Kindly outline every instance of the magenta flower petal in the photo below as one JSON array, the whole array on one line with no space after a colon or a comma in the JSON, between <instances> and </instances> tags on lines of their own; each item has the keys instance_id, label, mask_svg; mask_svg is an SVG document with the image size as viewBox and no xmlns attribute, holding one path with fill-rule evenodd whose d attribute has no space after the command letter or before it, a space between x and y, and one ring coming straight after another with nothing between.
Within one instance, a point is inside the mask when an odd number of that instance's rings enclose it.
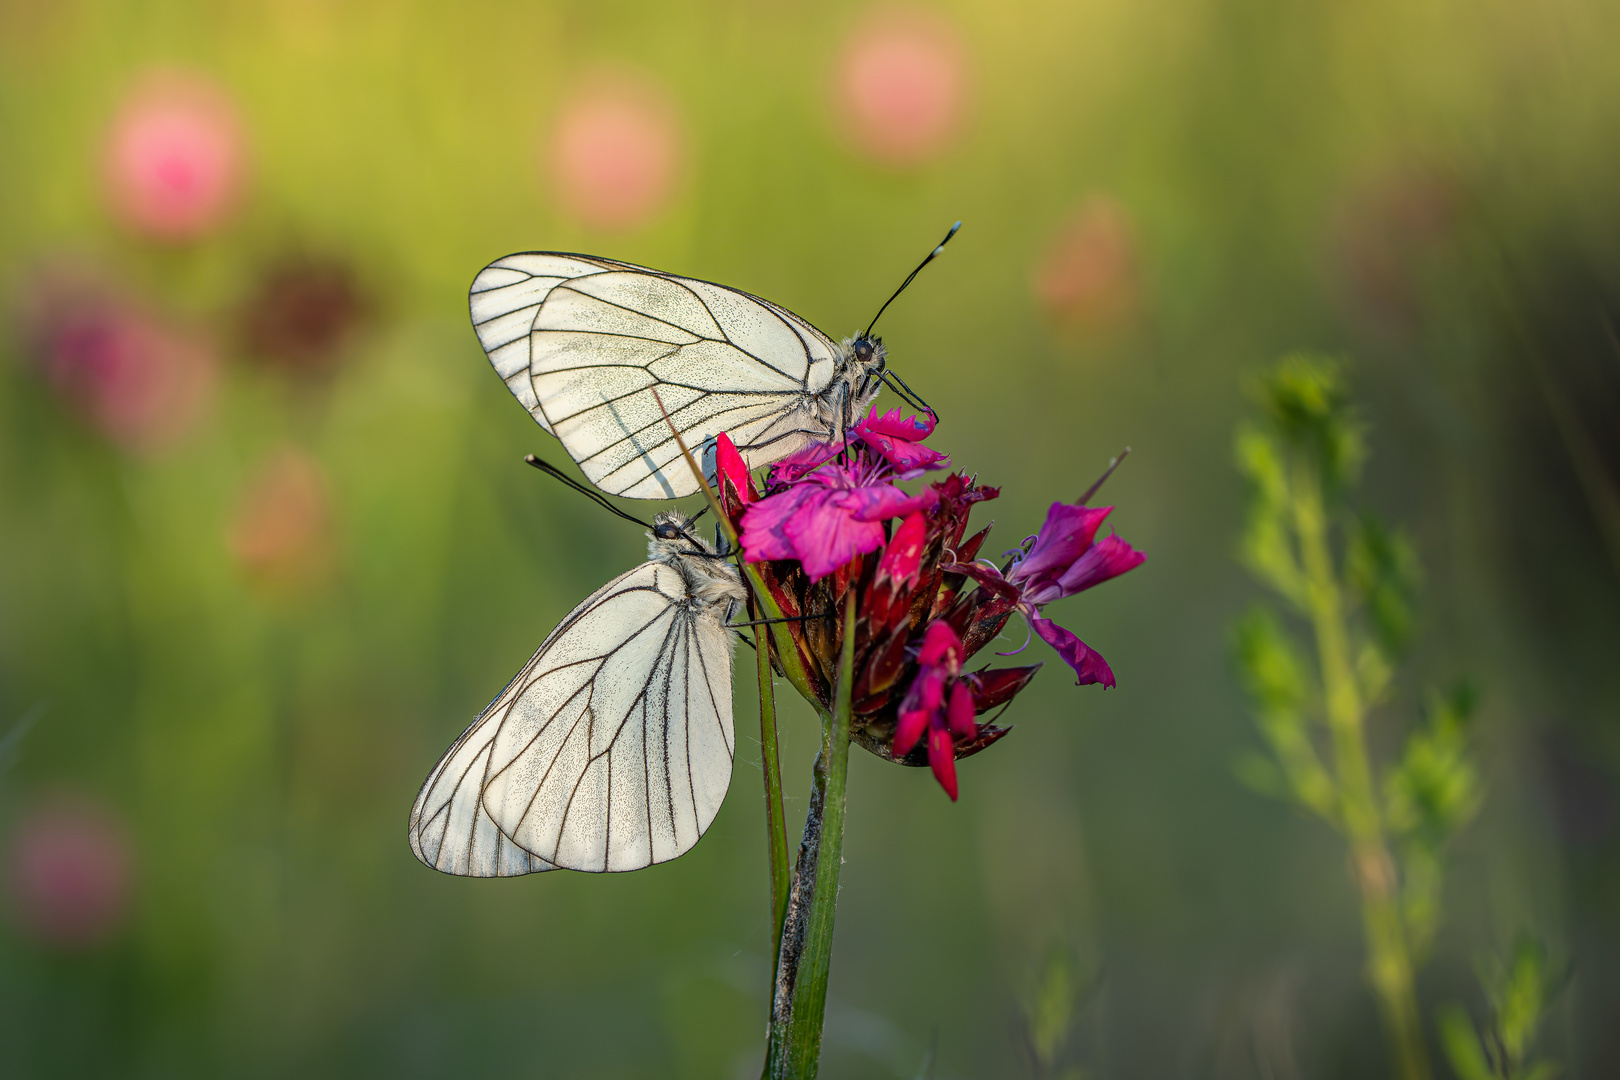
<instances>
[{"instance_id":1,"label":"magenta flower petal","mask_svg":"<svg viewBox=\"0 0 1620 1080\"><path fill-rule=\"evenodd\" d=\"M1112 507L1090 508L1062 503L1053 503L1032 547L1007 573L1008 579L1025 590L1027 599L1038 604L1061 595L1055 591L1057 578L1086 552L1102 522L1111 511ZM1030 596L1031 592L1041 593L1053 591L1051 596Z\"/></svg>"},{"instance_id":2,"label":"magenta flower petal","mask_svg":"<svg viewBox=\"0 0 1620 1080\"><path fill-rule=\"evenodd\" d=\"M863 521L848 512L841 503L852 493L823 491L820 498L807 499L782 523L781 532L789 541L807 576L812 582L830 574L856 557L882 548L886 539L881 521Z\"/></svg>"},{"instance_id":3,"label":"magenta flower petal","mask_svg":"<svg viewBox=\"0 0 1620 1080\"><path fill-rule=\"evenodd\" d=\"M733 486L740 497L745 503L755 501L752 479L749 469L730 437L725 433L721 433L716 440L716 469L721 479Z\"/></svg>"},{"instance_id":4,"label":"magenta flower petal","mask_svg":"<svg viewBox=\"0 0 1620 1080\"><path fill-rule=\"evenodd\" d=\"M1094 586L1133 569L1145 560L1145 556L1113 533L1094 544L1059 577L1057 582L1065 595L1071 595Z\"/></svg>"},{"instance_id":5,"label":"magenta flower petal","mask_svg":"<svg viewBox=\"0 0 1620 1080\"><path fill-rule=\"evenodd\" d=\"M949 456L921 444L921 440L931 434L934 428L933 417L927 420L917 417L902 418L898 408L880 417L874 407L871 415L857 423L855 430L862 440L885 460L908 477L933 469L943 467Z\"/></svg>"},{"instance_id":6,"label":"magenta flower petal","mask_svg":"<svg viewBox=\"0 0 1620 1080\"><path fill-rule=\"evenodd\" d=\"M786 525L804 510L809 503L823 501L828 493L825 489L815 485L802 485L776 495L770 496L750 505L743 516L741 539L747 561L754 562L773 560L797 559L798 555L793 539L786 533Z\"/></svg>"},{"instance_id":7,"label":"magenta flower petal","mask_svg":"<svg viewBox=\"0 0 1620 1080\"><path fill-rule=\"evenodd\" d=\"M897 408L880 416L875 405L869 416L858 422L855 431L864 438L870 434L879 435L913 441L920 441L927 438L935 430L936 422L932 415L926 418L915 416L902 418L901 410Z\"/></svg>"},{"instance_id":8,"label":"magenta flower petal","mask_svg":"<svg viewBox=\"0 0 1620 1080\"><path fill-rule=\"evenodd\" d=\"M1112 670L1102 656L1071 633L1051 620L1026 611L1026 616L1036 633L1055 649L1077 674L1077 685L1100 683L1107 689L1116 686Z\"/></svg>"},{"instance_id":9,"label":"magenta flower petal","mask_svg":"<svg viewBox=\"0 0 1620 1080\"><path fill-rule=\"evenodd\" d=\"M926 536L926 520L920 512L913 512L901 523L888 543L878 569L878 578L910 584L920 568L923 547Z\"/></svg>"},{"instance_id":10,"label":"magenta flower petal","mask_svg":"<svg viewBox=\"0 0 1620 1080\"><path fill-rule=\"evenodd\" d=\"M955 753L954 744L949 731L943 727L936 726L931 728L928 734L928 755L930 766L937 781L954 802L958 797L958 788L955 765Z\"/></svg>"},{"instance_id":11,"label":"magenta flower petal","mask_svg":"<svg viewBox=\"0 0 1620 1080\"><path fill-rule=\"evenodd\" d=\"M807 445L775 462L769 475L769 481L772 486L781 483L795 483L836 456L842 448L839 444L814 442Z\"/></svg>"},{"instance_id":12,"label":"magenta flower petal","mask_svg":"<svg viewBox=\"0 0 1620 1080\"><path fill-rule=\"evenodd\" d=\"M918 658L919 665L924 669L943 666L952 661L953 657L959 657L963 644L958 632L945 620L936 620L927 627Z\"/></svg>"},{"instance_id":13,"label":"magenta flower petal","mask_svg":"<svg viewBox=\"0 0 1620 1080\"><path fill-rule=\"evenodd\" d=\"M841 493L842 504L857 521L877 522L931 508L938 503L938 493L931 487L913 496L897 487L887 484L877 484Z\"/></svg>"},{"instance_id":14,"label":"magenta flower petal","mask_svg":"<svg viewBox=\"0 0 1620 1080\"><path fill-rule=\"evenodd\" d=\"M930 712L921 708L914 709L900 708L898 721L893 739L893 753L898 758L909 754L918 742L927 726Z\"/></svg>"},{"instance_id":15,"label":"magenta flower petal","mask_svg":"<svg viewBox=\"0 0 1620 1080\"><path fill-rule=\"evenodd\" d=\"M965 682L959 680L953 684L947 712L949 730L953 736L961 738L971 738L977 730L974 694Z\"/></svg>"}]
</instances>

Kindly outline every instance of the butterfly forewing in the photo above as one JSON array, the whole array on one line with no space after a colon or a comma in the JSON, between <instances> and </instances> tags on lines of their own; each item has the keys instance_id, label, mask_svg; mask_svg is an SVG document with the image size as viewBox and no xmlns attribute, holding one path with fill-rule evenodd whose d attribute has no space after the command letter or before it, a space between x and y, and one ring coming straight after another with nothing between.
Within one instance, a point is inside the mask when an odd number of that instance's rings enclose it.
<instances>
[{"instance_id":1,"label":"butterfly forewing","mask_svg":"<svg viewBox=\"0 0 1620 1080\"><path fill-rule=\"evenodd\" d=\"M683 465L658 403L659 399L690 447L726 431L752 466L764 465L829 432L805 420L808 401L828 387L838 366L838 346L810 324L772 303L727 287L592 257L530 252L497 260L478 275L469 298L474 325L495 369L538 422L557 437L595 485L612 494L641 498L677 497L697 491L697 482Z\"/></svg>"}]
</instances>

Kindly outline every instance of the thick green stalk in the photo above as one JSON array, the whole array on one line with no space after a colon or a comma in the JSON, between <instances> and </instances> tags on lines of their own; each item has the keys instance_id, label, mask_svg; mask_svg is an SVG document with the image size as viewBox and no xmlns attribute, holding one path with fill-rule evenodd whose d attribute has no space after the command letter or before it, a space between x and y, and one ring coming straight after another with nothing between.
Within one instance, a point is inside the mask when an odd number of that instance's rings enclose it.
<instances>
[{"instance_id":1,"label":"thick green stalk","mask_svg":"<svg viewBox=\"0 0 1620 1080\"><path fill-rule=\"evenodd\" d=\"M836 675L834 709L823 715L823 744L815 764L810 802L780 947L764 1076L770 1080L814 1080L818 1067L830 965L836 903L841 869L853 681L854 589L845 595L843 639Z\"/></svg>"},{"instance_id":2,"label":"thick green stalk","mask_svg":"<svg viewBox=\"0 0 1620 1080\"><path fill-rule=\"evenodd\" d=\"M761 731L762 770L764 777L766 813L771 880L771 921L774 929L772 957L774 961L780 952L782 931L791 879L781 785L774 690L770 657L770 634L765 626L755 626L755 633Z\"/></svg>"},{"instance_id":3,"label":"thick green stalk","mask_svg":"<svg viewBox=\"0 0 1620 1080\"><path fill-rule=\"evenodd\" d=\"M1394 862L1390 855L1366 744L1364 706L1353 666L1342 595L1328 543L1328 526L1319 475L1303 464L1296 470L1293 498L1294 523L1307 584L1307 601L1317 642L1328 726L1333 746L1342 826L1349 844L1353 872L1359 888L1369 956L1369 974L1393 1048L1401 1080L1429 1080L1430 1070L1415 993L1413 966L1403 923Z\"/></svg>"}]
</instances>

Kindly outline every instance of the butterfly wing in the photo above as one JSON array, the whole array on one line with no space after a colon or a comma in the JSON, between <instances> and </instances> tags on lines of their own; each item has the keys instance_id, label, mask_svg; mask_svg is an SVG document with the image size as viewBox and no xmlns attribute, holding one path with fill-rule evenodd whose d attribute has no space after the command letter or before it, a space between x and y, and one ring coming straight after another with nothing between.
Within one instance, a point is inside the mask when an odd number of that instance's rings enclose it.
<instances>
[{"instance_id":1,"label":"butterfly wing","mask_svg":"<svg viewBox=\"0 0 1620 1080\"><path fill-rule=\"evenodd\" d=\"M473 323L496 371L541 425L556 435L593 483L610 494L641 498L674 498L697 491L697 481L683 465L653 390L691 448L726 431L752 467L769 463L830 432L807 411L812 397L829 387L838 364L839 347L805 320L767 301L727 287L598 258L555 253L528 253L505 257L482 270L469 294Z\"/></svg>"},{"instance_id":2,"label":"butterfly wing","mask_svg":"<svg viewBox=\"0 0 1620 1080\"><path fill-rule=\"evenodd\" d=\"M496 701L452 746L427 778L411 810L409 836L412 850L423 863L447 874L476 877L508 877L554 869L552 865L522 849L503 836L481 804L482 785L488 772L490 740L494 730L492 715Z\"/></svg>"},{"instance_id":3,"label":"butterfly wing","mask_svg":"<svg viewBox=\"0 0 1620 1080\"><path fill-rule=\"evenodd\" d=\"M472 866L500 874L502 848L481 831L485 826L532 862L522 873L558 866L586 871L631 870L674 858L690 848L711 823L729 785L734 747L731 708L731 658L723 607L691 603L679 572L651 561L611 581L576 608L551 635L523 670L458 741L427 782L412 814L412 844L421 860L442 869Z\"/></svg>"}]
</instances>

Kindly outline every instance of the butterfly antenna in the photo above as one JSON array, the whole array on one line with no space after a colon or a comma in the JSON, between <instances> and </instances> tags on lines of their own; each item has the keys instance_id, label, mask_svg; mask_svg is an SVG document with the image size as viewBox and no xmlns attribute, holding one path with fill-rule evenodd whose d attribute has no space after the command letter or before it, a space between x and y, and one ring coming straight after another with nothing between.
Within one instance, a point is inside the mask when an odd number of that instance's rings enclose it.
<instances>
[{"instance_id":1,"label":"butterfly antenna","mask_svg":"<svg viewBox=\"0 0 1620 1080\"><path fill-rule=\"evenodd\" d=\"M1125 458L1132 451L1128 445L1117 455L1112 459L1103 473L1077 501L1077 505L1083 506L1088 505L1090 500L1097 492Z\"/></svg>"},{"instance_id":2,"label":"butterfly antenna","mask_svg":"<svg viewBox=\"0 0 1620 1080\"><path fill-rule=\"evenodd\" d=\"M889 305L901 294L930 262L942 253L945 246L959 230L962 224L959 220L950 229L944 237L906 278L895 292L880 308L877 314L863 333L861 338L869 338L876 323Z\"/></svg>"},{"instance_id":3,"label":"butterfly antenna","mask_svg":"<svg viewBox=\"0 0 1620 1080\"><path fill-rule=\"evenodd\" d=\"M888 368L879 375L880 380L911 406L927 412L934 419L936 426L940 419L937 411L908 386L900 376Z\"/></svg>"},{"instance_id":4,"label":"butterfly antenna","mask_svg":"<svg viewBox=\"0 0 1620 1080\"><path fill-rule=\"evenodd\" d=\"M652 524L626 512L609 502L604 495L581 484L554 466L530 453L523 458L527 464L550 476L583 495L618 517L650 529L654 528Z\"/></svg>"}]
</instances>

